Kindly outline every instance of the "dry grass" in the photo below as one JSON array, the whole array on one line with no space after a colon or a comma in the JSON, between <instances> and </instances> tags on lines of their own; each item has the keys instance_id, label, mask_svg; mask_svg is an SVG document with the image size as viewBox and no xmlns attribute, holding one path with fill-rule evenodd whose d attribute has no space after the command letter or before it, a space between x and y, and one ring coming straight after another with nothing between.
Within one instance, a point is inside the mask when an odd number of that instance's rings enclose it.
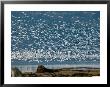
<instances>
[{"instance_id":1,"label":"dry grass","mask_svg":"<svg viewBox=\"0 0 110 87\"><path fill-rule=\"evenodd\" d=\"M35 77L33 76L38 77L89 77L96 76L100 76L100 69L96 69L82 70L74 70L68 69L62 70L64 69L60 69L54 72L50 72L38 73L24 73L23 72L24 76L29 77Z\"/></svg>"},{"instance_id":2,"label":"dry grass","mask_svg":"<svg viewBox=\"0 0 110 87\"><path fill-rule=\"evenodd\" d=\"M44 72L41 73L37 72L33 73L35 72L29 72L21 73L23 74L19 77L89 77L96 76L100 76L100 69L93 68L89 68L88 70L88 68L83 70L84 69L81 69L77 68L79 69L75 68L64 68L62 69L53 69L49 70L51 69L48 70L48 69ZM18 77L17 75L16 77Z\"/></svg>"}]
</instances>

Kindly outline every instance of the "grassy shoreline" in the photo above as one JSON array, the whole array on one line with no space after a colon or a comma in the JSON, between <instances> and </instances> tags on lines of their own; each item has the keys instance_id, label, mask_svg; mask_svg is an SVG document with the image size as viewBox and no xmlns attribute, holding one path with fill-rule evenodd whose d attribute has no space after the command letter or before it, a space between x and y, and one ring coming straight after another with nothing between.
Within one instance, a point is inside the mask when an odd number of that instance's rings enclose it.
<instances>
[{"instance_id":1,"label":"grassy shoreline","mask_svg":"<svg viewBox=\"0 0 110 87\"><path fill-rule=\"evenodd\" d=\"M54 69L50 69L46 68L42 65L38 65L40 66L36 67L36 72L21 72L18 68L14 67L16 68L12 68L12 74L11 72L12 75L10 76L15 77L89 77L96 76L100 76L100 68L86 67L78 67L68 68L70 67L66 68Z\"/></svg>"}]
</instances>

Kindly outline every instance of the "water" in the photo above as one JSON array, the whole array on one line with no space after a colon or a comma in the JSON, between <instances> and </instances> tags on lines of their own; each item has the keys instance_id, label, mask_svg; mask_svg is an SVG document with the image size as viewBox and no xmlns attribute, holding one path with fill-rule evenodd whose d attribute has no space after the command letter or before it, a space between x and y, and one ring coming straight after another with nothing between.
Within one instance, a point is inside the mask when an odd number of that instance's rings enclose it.
<instances>
[{"instance_id":1,"label":"water","mask_svg":"<svg viewBox=\"0 0 110 87\"><path fill-rule=\"evenodd\" d=\"M66 68L70 68L77 67L75 68L82 67L95 68L100 68L100 65L96 64L98 65L44 65L46 68L51 69L55 69ZM12 65L12 68L17 67L20 71L25 72L36 72L38 65Z\"/></svg>"}]
</instances>

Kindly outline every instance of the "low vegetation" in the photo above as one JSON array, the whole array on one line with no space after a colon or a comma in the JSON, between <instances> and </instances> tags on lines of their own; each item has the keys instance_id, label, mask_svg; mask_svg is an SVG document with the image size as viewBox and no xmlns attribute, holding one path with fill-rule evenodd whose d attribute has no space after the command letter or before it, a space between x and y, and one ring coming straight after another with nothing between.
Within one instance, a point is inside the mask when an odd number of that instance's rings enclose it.
<instances>
[{"instance_id":1,"label":"low vegetation","mask_svg":"<svg viewBox=\"0 0 110 87\"><path fill-rule=\"evenodd\" d=\"M96 76L100 76L100 69L96 68L86 68L85 66L85 69L79 68L69 68L55 69L48 69L43 66L44 65L39 65L36 71L37 72L26 72L22 73L19 69L16 68L12 69L12 75L10 76L17 77L89 77Z\"/></svg>"}]
</instances>

